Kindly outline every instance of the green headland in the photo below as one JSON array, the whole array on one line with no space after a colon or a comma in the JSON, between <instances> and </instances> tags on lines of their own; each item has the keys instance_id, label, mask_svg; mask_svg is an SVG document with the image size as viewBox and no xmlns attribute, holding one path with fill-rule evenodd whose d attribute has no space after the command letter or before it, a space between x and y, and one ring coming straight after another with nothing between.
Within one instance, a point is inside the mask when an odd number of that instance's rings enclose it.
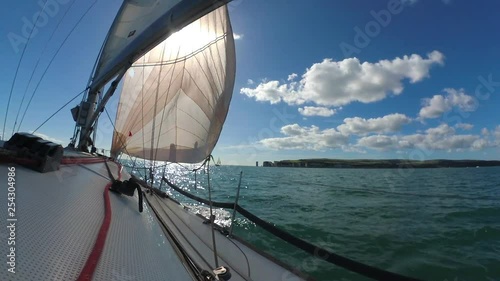
<instances>
[{"instance_id":1,"label":"green headland","mask_svg":"<svg viewBox=\"0 0 500 281\"><path fill-rule=\"evenodd\" d=\"M296 160L285 160L270 162L272 161L264 161L263 166L266 167L296 167L319 168L434 168L471 167L469 168L483 167L500 166L500 161L494 160L452 160L440 159L420 161L418 160L396 159L317 159L300 159Z\"/></svg>"}]
</instances>

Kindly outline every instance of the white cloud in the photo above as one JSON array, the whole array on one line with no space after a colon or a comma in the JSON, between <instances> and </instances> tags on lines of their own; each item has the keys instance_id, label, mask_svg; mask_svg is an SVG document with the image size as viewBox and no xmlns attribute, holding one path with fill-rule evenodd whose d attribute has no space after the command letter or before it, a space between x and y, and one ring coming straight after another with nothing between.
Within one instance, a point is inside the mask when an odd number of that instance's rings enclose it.
<instances>
[{"instance_id":1,"label":"white cloud","mask_svg":"<svg viewBox=\"0 0 500 281\"><path fill-rule=\"evenodd\" d=\"M435 95L431 98L423 99L423 106L419 113L419 118L424 119L436 118L440 117L443 113L451 111L453 108L457 108L465 112L469 112L477 110L477 102L473 97L466 94L463 89L456 90L456 89L447 88L443 90L446 92L446 96L442 95Z\"/></svg>"},{"instance_id":2,"label":"white cloud","mask_svg":"<svg viewBox=\"0 0 500 281\"><path fill-rule=\"evenodd\" d=\"M430 68L435 65L444 63L444 55L437 51L433 51L424 58L416 54L396 58L392 60L381 60L375 63L361 62L356 58L350 58L335 62L331 59L326 59L319 63L313 64L302 76L300 82L293 82L281 84L277 81L264 82L253 88L242 88L239 92L260 101L267 101L271 103L277 103L282 101L290 105L298 105L308 102L323 106L340 106L355 102L370 103L382 100L391 94L398 95L404 90L403 81L407 79L412 83L418 82L429 76Z\"/></svg>"},{"instance_id":3,"label":"white cloud","mask_svg":"<svg viewBox=\"0 0 500 281\"><path fill-rule=\"evenodd\" d=\"M286 149L307 150L321 150L339 148L348 144L348 137L333 129L320 130L317 126L303 127L297 124L290 125L287 125L281 128L281 133L285 135L286 137L264 139L259 142L267 148L278 150Z\"/></svg>"},{"instance_id":4,"label":"white cloud","mask_svg":"<svg viewBox=\"0 0 500 281\"><path fill-rule=\"evenodd\" d=\"M439 127L431 128L427 129L426 132L428 135L435 136L450 135L455 133L455 130L447 124L444 124L444 123L438 126Z\"/></svg>"},{"instance_id":5,"label":"white cloud","mask_svg":"<svg viewBox=\"0 0 500 281\"><path fill-rule=\"evenodd\" d=\"M458 123L454 126L457 128L464 130L471 130L474 126L472 124L466 123Z\"/></svg>"},{"instance_id":6,"label":"white cloud","mask_svg":"<svg viewBox=\"0 0 500 281\"><path fill-rule=\"evenodd\" d=\"M281 85L280 86L279 81L270 81L268 82L263 82L258 85L255 89L245 88L241 89L240 92L248 96L254 98L258 101L267 101L271 103L271 104L275 104L281 102L283 96L287 96L290 90L287 84Z\"/></svg>"},{"instance_id":7,"label":"white cloud","mask_svg":"<svg viewBox=\"0 0 500 281\"><path fill-rule=\"evenodd\" d=\"M497 146L500 146L500 125L498 125L492 133L492 134L494 137L494 141Z\"/></svg>"},{"instance_id":8,"label":"white cloud","mask_svg":"<svg viewBox=\"0 0 500 281\"><path fill-rule=\"evenodd\" d=\"M295 73L293 73L289 75L287 81L292 81L296 79L298 75Z\"/></svg>"},{"instance_id":9,"label":"white cloud","mask_svg":"<svg viewBox=\"0 0 500 281\"><path fill-rule=\"evenodd\" d=\"M336 110L327 108L325 107L320 107L306 106L303 108L299 108L298 110L301 115L306 116L314 116L329 117L335 114L336 112Z\"/></svg>"},{"instance_id":10,"label":"white cloud","mask_svg":"<svg viewBox=\"0 0 500 281\"><path fill-rule=\"evenodd\" d=\"M390 114L383 117L366 119L358 117L344 119L344 124L338 125L337 130L346 135L356 134L357 135L364 135L370 133L383 133L400 131L403 125L407 124L411 122L411 118L410 118L403 114L395 113L397 114Z\"/></svg>"},{"instance_id":11,"label":"white cloud","mask_svg":"<svg viewBox=\"0 0 500 281\"><path fill-rule=\"evenodd\" d=\"M475 135L454 135L445 137L441 136L435 136L420 134L415 134L401 137L395 136L378 135L365 137L358 140L358 145L368 148L379 150L392 150L418 148L428 150L448 150L479 149L484 148L488 145L487 141Z\"/></svg>"},{"instance_id":12,"label":"white cloud","mask_svg":"<svg viewBox=\"0 0 500 281\"><path fill-rule=\"evenodd\" d=\"M427 150L444 150L448 151L465 150L479 150L489 147L493 144L479 135L463 134L455 135L455 129L446 124L442 124L437 127L427 129L423 135L423 133L400 136L395 136L377 135L360 138L357 143L357 146L379 150L393 150L417 148Z\"/></svg>"},{"instance_id":13,"label":"white cloud","mask_svg":"<svg viewBox=\"0 0 500 281\"><path fill-rule=\"evenodd\" d=\"M303 127L297 124L293 124L281 127L281 132L285 137L280 137L264 139L259 142L262 146L275 150L316 150L339 149L351 152L365 152L365 149L400 152L411 149L453 151L476 150L500 146L500 126L498 126L487 136L483 135L465 134L456 134L456 130L447 124L442 124L436 127L430 128L420 133L405 135L388 135L379 133L375 135L364 135L358 138L354 138L359 130L354 130L348 134L337 129L333 128L321 130L316 126L307 127ZM348 142L351 138L352 142Z\"/></svg>"},{"instance_id":14,"label":"white cloud","mask_svg":"<svg viewBox=\"0 0 500 281\"><path fill-rule=\"evenodd\" d=\"M243 38L244 36L244 34L239 34L233 33L234 40L239 40Z\"/></svg>"},{"instance_id":15,"label":"white cloud","mask_svg":"<svg viewBox=\"0 0 500 281\"><path fill-rule=\"evenodd\" d=\"M261 145L258 143L243 143L238 145L234 145L222 146L218 147L218 149L223 150L237 150L254 149L258 149Z\"/></svg>"},{"instance_id":16,"label":"white cloud","mask_svg":"<svg viewBox=\"0 0 500 281\"><path fill-rule=\"evenodd\" d=\"M248 85L253 85L255 83L252 79L248 79L247 82Z\"/></svg>"},{"instance_id":17,"label":"white cloud","mask_svg":"<svg viewBox=\"0 0 500 281\"><path fill-rule=\"evenodd\" d=\"M393 136L379 135L371 135L373 136L364 137L359 139L358 142L358 146L365 147L373 149L381 150L385 150L391 148L397 147L398 141L397 137Z\"/></svg>"}]
</instances>

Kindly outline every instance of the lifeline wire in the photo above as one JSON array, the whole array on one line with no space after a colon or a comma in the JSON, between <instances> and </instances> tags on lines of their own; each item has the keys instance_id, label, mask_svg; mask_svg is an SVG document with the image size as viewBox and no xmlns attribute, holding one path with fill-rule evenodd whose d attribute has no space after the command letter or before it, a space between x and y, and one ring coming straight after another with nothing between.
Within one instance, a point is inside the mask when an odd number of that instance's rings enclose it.
<instances>
[{"instance_id":1,"label":"lifeline wire","mask_svg":"<svg viewBox=\"0 0 500 281\"><path fill-rule=\"evenodd\" d=\"M85 92L88 89L86 89L79 93L74 97L62 106L54 113L49 117L40 125L32 132L34 133L50 120L53 117L58 113L70 103Z\"/></svg>"},{"instance_id":2,"label":"lifeline wire","mask_svg":"<svg viewBox=\"0 0 500 281\"><path fill-rule=\"evenodd\" d=\"M65 38L56 52L51 59L49 63L45 69L31 96L29 101L26 107L22 117L19 125L17 131L19 131L28 109L37 91L40 84L54 60L66 42L67 40L81 22L83 19L97 2L97 0L95 0L80 18L72 29L69 33Z\"/></svg>"},{"instance_id":3,"label":"lifeline wire","mask_svg":"<svg viewBox=\"0 0 500 281\"><path fill-rule=\"evenodd\" d=\"M20 58L16 69L12 85L10 91L8 100L7 105L3 127L2 134L2 139L5 139L5 130L8 113L11 99L13 91L14 86L17 79L18 72L23 58L28 45L32 36L32 34L35 29L35 28L31 29L31 30L26 43L24 47ZM47 2L48 4L48 0L47 0L44 5L42 10L38 15L35 21L35 26L38 22L40 15L44 12Z\"/></svg>"}]
</instances>

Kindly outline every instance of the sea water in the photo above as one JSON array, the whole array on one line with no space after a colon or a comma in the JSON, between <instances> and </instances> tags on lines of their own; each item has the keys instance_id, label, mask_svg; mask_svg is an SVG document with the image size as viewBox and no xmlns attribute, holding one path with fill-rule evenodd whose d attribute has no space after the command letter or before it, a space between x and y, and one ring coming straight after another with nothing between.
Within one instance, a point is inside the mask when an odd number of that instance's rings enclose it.
<instances>
[{"instance_id":1,"label":"sea water","mask_svg":"<svg viewBox=\"0 0 500 281\"><path fill-rule=\"evenodd\" d=\"M373 266L424 280L456 281L461 280L500 280L500 167L482 168L399 169L328 169L220 166L211 168L209 173L213 201L234 202L240 173L243 172L239 204L259 217L292 234L335 253ZM274 256L318 280L363 280L367 279L321 260L287 244L258 227L240 215L236 220L234 227L235 234ZM186 167L171 164L155 169L156 185L160 185L159 178L164 168L167 177L185 190L208 199L207 171L199 170L196 175ZM162 184L162 188L179 201L194 207L196 211L207 214L207 207L186 198ZM231 211L217 210L217 221L222 224L230 225Z\"/></svg>"}]
</instances>

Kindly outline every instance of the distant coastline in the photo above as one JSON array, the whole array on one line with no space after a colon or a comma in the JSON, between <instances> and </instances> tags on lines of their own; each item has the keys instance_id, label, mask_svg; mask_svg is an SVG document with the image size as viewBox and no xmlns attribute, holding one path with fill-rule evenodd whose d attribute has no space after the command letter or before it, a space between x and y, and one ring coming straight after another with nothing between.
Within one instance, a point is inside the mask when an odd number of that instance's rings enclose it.
<instances>
[{"instance_id":1,"label":"distant coastline","mask_svg":"<svg viewBox=\"0 0 500 281\"><path fill-rule=\"evenodd\" d=\"M265 161L263 163L263 167L292 167L315 168L396 168L454 168L459 167L463 168L468 167L472 168L479 167L485 167L500 166L500 161L494 160L451 160L441 159L420 161L416 160L396 159L325 159L299 159L297 160Z\"/></svg>"}]
</instances>

